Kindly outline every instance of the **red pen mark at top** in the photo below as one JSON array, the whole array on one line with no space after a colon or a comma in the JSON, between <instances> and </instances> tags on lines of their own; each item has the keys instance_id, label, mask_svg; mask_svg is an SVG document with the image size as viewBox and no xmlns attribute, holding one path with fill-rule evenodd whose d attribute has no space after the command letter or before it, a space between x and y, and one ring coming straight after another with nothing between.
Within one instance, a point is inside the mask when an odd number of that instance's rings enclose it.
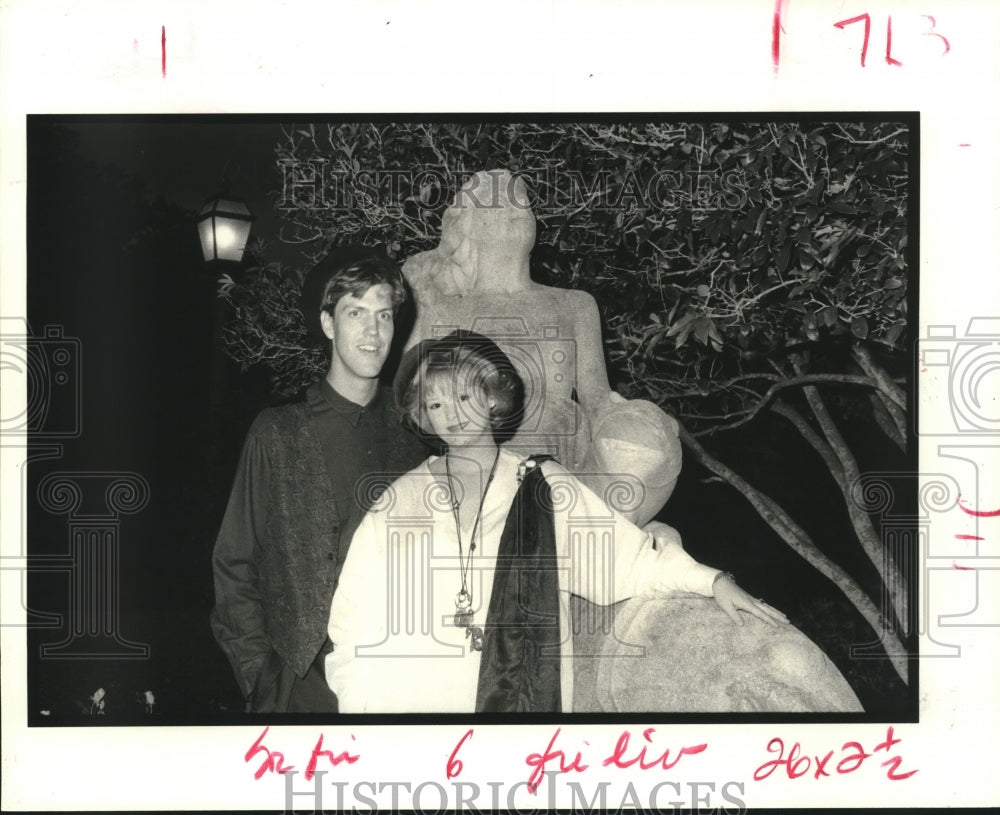
<instances>
[{"instance_id":1,"label":"red pen mark at top","mask_svg":"<svg viewBox=\"0 0 1000 815\"><path fill-rule=\"evenodd\" d=\"M923 33L923 36L931 36L939 38L944 44L944 50L941 55L949 54L950 50L950 41L944 36L936 32L936 19L933 15L921 15L931 22L931 29L928 31Z\"/></svg>"},{"instance_id":2,"label":"red pen mark at top","mask_svg":"<svg viewBox=\"0 0 1000 815\"><path fill-rule=\"evenodd\" d=\"M161 67L162 77L166 78L166 41L165 26L161 26Z\"/></svg>"},{"instance_id":3,"label":"red pen mark at top","mask_svg":"<svg viewBox=\"0 0 1000 815\"><path fill-rule=\"evenodd\" d=\"M979 541L986 539L980 536L961 534L956 534L954 538L961 540L974 540Z\"/></svg>"},{"instance_id":4,"label":"red pen mark at top","mask_svg":"<svg viewBox=\"0 0 1000 815\"><path fill-rule=\"evenodd\" d=\"M780 62L780 36L783 31L782 18L783 8L785 4L785 0L775 0L775 5L772 24L772 58L774 75L777 75Z\"/></svg>"},{"instance_id":5,"label":"red pen mark at top","mask_svg":"<svg viewBox=\"0 0 1000 815\"><path fill-rule=\"evenodd\" d=\"M967 514L976 517L1000 517L1000 509L989 511L982 511L970 509L963 505L962 503L965 499L960 498L959 503L959 508Z\"/></svg>"},{"instance_id":6,"label":"red pen mark at top","mask_svg":"<svg viewBox=\"0 0 1000 815\"><path fill-rule=\"evenodd\" d=\"M901 67L902 63L891 56L892 44L892 18L890 14L887 20L887 28L886 47L885 62L890 65Z\"/></svg>"},{"instance_id":7,"label":"red pen mark at top","mask_svg":"<svg viewBox=\"0 0 1000 815\"><path fill-rule=\"evenodd\" d=\"M864 36L861 54L861 66L865 67L871 27L871 21L869 13L864 13L855 17L834 23L834 26L840 29L844 29L848 25L858 22L864 21ZM887 47L887 61L889 58Z\"/></svg>"},{"instance_id":8,"label":"red pen mark at top","mask_svg":"<svg viewBox=\"0 0 1000 815\"><path fill-rule=\"evenodd\" d=\"M953 568L957 570L968 571L974 571L975 569L974 567L962 566L954 562L953 563Z\"/></svg>"},{"instance_id":9,"label":"red pen mark at top","mask_svg":"<svg viewBox=\"0 0 1000 815\"><path fill-rule=\"evenodd\" d=\"M960 143L959 146L962 147L967 147L971 146L971 143Z\"/></svg>"}]
</instances>

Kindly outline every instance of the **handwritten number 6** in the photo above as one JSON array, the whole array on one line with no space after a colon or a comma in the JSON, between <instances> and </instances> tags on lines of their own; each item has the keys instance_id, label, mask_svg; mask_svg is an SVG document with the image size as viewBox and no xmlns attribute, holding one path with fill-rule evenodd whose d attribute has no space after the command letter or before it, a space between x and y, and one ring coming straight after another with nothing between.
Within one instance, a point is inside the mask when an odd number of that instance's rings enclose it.
<instances>
[{"instance_id":1,"label":"handwritten number 6","mask_svg":"<svg viewBox=\"0 0 1000 815\"><path fill-rule=\"evenodd\" d=\"M474 730L470 728L456 745L448 759L446 767L446 778L451 779L457 777L462 771L464 767L463 763L457 756L459 750L466 740L470 738Z\"/></svg>"}]
</instances>

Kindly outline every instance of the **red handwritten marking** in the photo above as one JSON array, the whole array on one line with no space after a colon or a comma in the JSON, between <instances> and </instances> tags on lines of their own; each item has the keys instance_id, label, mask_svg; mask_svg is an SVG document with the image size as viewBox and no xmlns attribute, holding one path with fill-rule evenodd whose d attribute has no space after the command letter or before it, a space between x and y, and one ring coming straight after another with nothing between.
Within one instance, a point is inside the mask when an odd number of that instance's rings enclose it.
<instances>
[{"instance_id":1,"label":"red handwritten marking","mask_svg":"<svg viewBox=\"0 0 1000 815\"><path fill-rule=\"evenodd\" d=\"M962 566L954 562L953 563L953 568L957 570L969 571L973 571L976 569L973 567Z\"/></svg>"},{"instance_id":2,"label":"red handwritten marking","mask_svg":"<svg viewBox=\"0 0 1000 815\"><path fill-rule=\"evenodd\" d=\"M824 776L829 777L830 773L826 772L825 767L827 763L833 755L834 751L830 750L821 760L817 755L816 760L815 778L818 779L821 775Z\"/></svg>"},{"instance_id":3,"label":"red handwritten marking","mask_svg":"<svg viewBox=\"0 0 1000 815\"><path fill-rule=\"evenodd\" d=\"M962 147L967 147L971 146L971 143L960 143L959 146Z\"/></svg>"},{"instance_id":4,"label":"red handwritten marking","mask_svg":"<svg viewBox=\"0 0 1000 815\"><path fill-rule=\"evenodd\" d=\"M312 780L315 774L318 760L321 756L328 758L332 766L335 767L342 763L353 764L359 760L360 755L350 755L346 750L335 756L332 751L322 749L323 741L323 736L321 733L313 752L304 775L306 781ZM355 736L351 736L353 741Z\"/></svg>"},{"instance_id":5,"label":"red handwritten marking","mask_svg":"<svg viewBox=\"0 0 1000 815\"><path fill-rule=\"evenodd\" d=\"M902 67L902 63L891 56L892 44L892 18L890 14L887 19L886 53L885 58L887 64L894 66Z\"/></svg>"},{"instance_id":6,"label":"red handwritten marking","mask_svg":"<svg viewBox=\"0 0 1000 815\"><path fill-rule=\"evenodd\" d=\"M865 67L871 27L870 15L866 12L861 15L835 23L834 26L840 29L844 29L848 25L863 21L865 25L863 44L861 55L861 66Z\"/></svg>"},{"instance_id":7,"label":"red handwritten marking","mask_svg":"<svg viewBox=\"0 0 1000 815\"><path fill-rule=\"evenodd\" d=\"M685 755L694 755L702 752L708 747L705 743L690 747L682 747L673 761L668 763L670 749L665 750L660 757L651 761L646 762L646 745L643 745L638 755L633 758L624 760L624 756L629 746L630 732L626 730L622 733L617 742L613 754L603 761L603 766L613 765L619 768L628 768L638 763L641 770L647 770L657 766L664 770L672 769ZM647 742L652 742L651 734L655 732L655 728L648 728L642 733Z\"/></svg>"},{"instance_id":8,"label":"red handwritten marking","mask_svg":"<svg viewBox=\"0 0 1000 815\"><path fill-rule=\"evenodd\" d=\"M900 774L895 774L902 762L902 757L896 756L883 762L881 766L892 765L887 772L887 778L893 781L904 780L915 774L919 770L914 770Z\"/></svg>"},{"instance_id":9,"label":"red handwritten marking","mask_svg":"<svg viewBox=\"0 0 1000 815\"><path fill-rule=\"evenodd\" d=\"M781 22L782 0L776 0L772 25L772 58L774 75L777 75L780 61L780 36L782 28Z\"/></svg>"},{"instance_id":10,"label":"red handwritten marking","mask_svg":"<svg viewBox=\"0 0 1000 815\"><path fill-rule=\"evenodd\" d=\"M525 763L534 768L527 785L528 791L534 795L545 774L545 765L550 761L559 761L559 772L564 773L571 771L582 772L588 769L588 765L581 764L582 755L578 752L573 760L568 765L563 750L553 750L555 742L562 728L557 728L550 741L544 754L533 753L526 757Z\"/></svg>"},{"instance_id":11,"label":"red handwritten marking","mask_svg":"<svg viewBox=\"0 0 1000 815\"><path fill-rule=\"evenodd\" d=\"M456 777L461 773L464 767L463 762L456 757L459 750L466 740L472 737L474 729L470 728L456 745L448 759L446 767L446 777L449 779Z\"/></svg>"},{"instance_id":12,"label":"red handwritten marking","mask_svg":"<svg viewBox=\"0 0 1000 815\"><path fill-rule=\"evenodd\" d=\"M267 772L276 772L281 775L295 769L294 766L284 766L284 755L278 751L271 751L261 743L269 730L269 725L264 730L245 755L245 763L249 763L257 753L263 752L267 755L264 761L255 773L254 777L257 781Z\"/></svg>"},{"instance_id":13,"label":"red handwritten marking","mask_svg":"<svg viewBox=\"0 0 1000 815\"><path fill-rule=\"evenodd\" d=\"M162 77L166 78L166 41L165 26L161 26L161 67Z\"/></svg>"},{"instance_id":14,"label":"red handwritten marking","mask_svg":"<svg viewBox=\"0 0 1000 815\"><path fill-rule=\"evenodd\" d=\"M846 750L849 746L855 751L853 755L850 755L838 762L836 769L838 773L846 774L854 771L861 767L866 759L872 754L867 753L859 742L853 741L849 741L843 745L841 749ZM846 765L847 769L843 769Z\"/></svg>"},{"instance_id":15,"label":"red handwritten marking","mask_svg":"<svg viewBox=\"0 0 1000 815\"><path fill-rule=\"evenodd\" d=\"M950 52L950 42L946 37L936 32L936 20L934 16L930 15L920 15L931 21L931 30L923 33L923 36L932 36L937 37L943 41L945 48L942 54L942 56Z\"/></svg>"},{"instance_id":16,"label":"red handwritten marking","mask_svg":"<svg viewBox=\"0 0 1000 815\"><path fill-rule=\"evenodd\" d=\"M788 779L800 778L812 772L813 778L833 777L826 769L836 751L831 750L821 757L802 754L800 744L796 741L786 753L785 744L781 738L773 738L768 742L767 749L769 753L777 753L779 757L763 763L754 771L754 780L761 781L768 778L782 766ZM870 754L858 741L848 741L840 748L843 755L834 767L837 774L850 774L864 765L865 761L879 751L890 752L892 748L901 743L901 739L895 737L893 727L889 725L885 740L876 745ZM918 770L901 773L897 772L903 760L901 756L895 755L881 763L882 767L889 767L886 774L888 779L893 781L904 780L915 774Z\"/></svg>"},{"instance_id":17,"label":"red handwritten marking","mask_svg":"<svg viewBox=\"0 0 1000 815\"><path fill-rule=\"evenodd\" d=\"M892 765L886 776L891 780L902 780L915 774L917 769L901 775L894 775L902 761L901 757L897 756L883 762L881 766ZM896 745L901 743L901 739L894 737L894 728L890 725L887 731L886 740L873 748L873 753L884 749L888 753L891 748Z\"/></svg>"},{"instance_id":18,"label":"red handwritten marking","mask_svg":"<svg viewBox=\"0 0 1000 815\"><path fill-rule=\"evenodd\" d=\"M967 508L962 503L963 499L960 498L959 507L963 512L975 517L1000 517L1000 509L992 511L980 511Z\"/></svg>"},{"instance_id":19,"label":"red handwritten marking","mask_svg":"<svg viewBox=\"0 0 1000 815\"><path fill-rule=\"evenodd\" d=\"M956 534L954 538L961 540L975 540L979 541L986 539L980 536L960 534Z\"/></svg>"}]
</instances>

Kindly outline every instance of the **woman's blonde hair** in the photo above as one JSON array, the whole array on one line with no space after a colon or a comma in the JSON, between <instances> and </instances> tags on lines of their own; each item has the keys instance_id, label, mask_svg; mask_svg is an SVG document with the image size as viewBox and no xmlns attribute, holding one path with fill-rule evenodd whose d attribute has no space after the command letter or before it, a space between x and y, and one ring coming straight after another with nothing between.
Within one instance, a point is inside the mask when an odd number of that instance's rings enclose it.
<instances>
[{"instance_id":1,"label":"woman's blonde hair","mask_svg":"<svg viewBox=\"0 0 1000 815\"><path fill-rule=\"evenodd\" d=\"M471 331L456 331L441 339L425 341L410 351L400 368L407 368L408 378L397 392L397 398L404 415L405 425L432 446L443 449L446 445L431 429L425 406L425 394L445 377L457 388L483 391L488 407L488 420L495 442L499 444L512 438L522 421L524 408L524 383L507 355L489 338Z\"/></svg>"}]
</instances>

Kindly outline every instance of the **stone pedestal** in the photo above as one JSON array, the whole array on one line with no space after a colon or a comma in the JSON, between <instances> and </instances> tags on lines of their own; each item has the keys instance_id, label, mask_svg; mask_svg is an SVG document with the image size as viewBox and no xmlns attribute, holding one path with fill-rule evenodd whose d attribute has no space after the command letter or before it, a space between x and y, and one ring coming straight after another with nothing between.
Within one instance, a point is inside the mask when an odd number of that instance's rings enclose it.
<instances>
[{"instance_id":1,"label":"stone pedestal","mask_svg":"<svg viewBox=\"0 0 1000 815\"><path fill-rule=\"evenodd\" d=\"M816 645L792 625L772 627L743 613L744 626L735 625L711 598L681 593L668 596L640 596L605 609L573 598L574 648L582 654L599 654L577 658L575 671L574 712L863 712L862 706L842 674Z\"/></svg>"}]
</instances>

